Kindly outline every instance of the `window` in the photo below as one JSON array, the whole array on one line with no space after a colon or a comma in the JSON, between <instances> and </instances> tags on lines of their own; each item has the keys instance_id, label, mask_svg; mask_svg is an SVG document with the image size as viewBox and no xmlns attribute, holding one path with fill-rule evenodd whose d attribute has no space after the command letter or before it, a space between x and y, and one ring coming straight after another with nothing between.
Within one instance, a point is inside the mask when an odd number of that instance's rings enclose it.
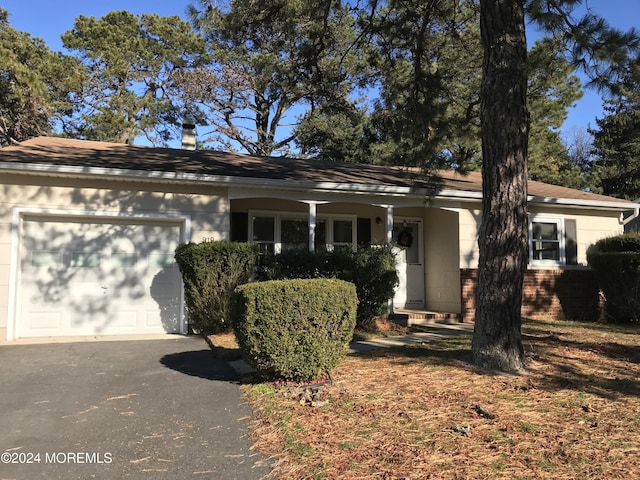
<instances>
[{"instance_id":1,"label":"window","mask_svg":"<svg viewBox=\"0 0 640 480\"><path fill-rule=\"evenodd\" d=\"M101 263L101 256L99 252L73 252L71 259L71 267L86 268L96 268L100 267Z\"/></svg>"},{"instance_id":2,"label":"window","mask_svg":"<svg viewBox=\"0 0 640 480\"><path fill-rule=\"evenodd\" d=\"M280 220L280 251L295 249L299 249L308 250L309 246L309 224L307 219L297 218L291 218L283 216ZM327 250L326 232L327 222L323 219L316 219L315 240L314 244L316 250Z\"/></svg>"},{"instance_id":3,"label":"window","mask_svg":"<svg viewBox=\"0 0 640 480\"><path fill-rule=\"evenodd\" d=\"M299 249L307 250L309 246L309 222L308 217L300 213L264 213L255 211L249 213L250 223L250 236L253 242L259 244L261 254L268 253L279 253L284 250ZM316 219L315 236L315 247L316 251L331 250L337 247L342 248L351 248L355 247L356 218L341 215L334 217L324 216Z\"/></svg>"},{"instance_id":4,"label":"window","mask_svg":"<svg viewBox=\"0 0 640 480\"><path fill-rule=\"evenodd\" d=\"M38 268L47 267L58 267L62 266L63 257L61 252L39 251L34 251L31 255L31 266Z\"/></svg>"},{"instance_id":5,"label":"window","mask_svg":"<svg viewBox=\"0 0 640 480\"><path fill-rule=\"evenodd\" d=\"M114 252L111 256L111 264L114 268L118 268L125 269L135 268L137 263L137 257L138 257L136 253L120 252Z\"/></svg>"},{"instance_id":6,"label":"window","mask_svg":"<svg viewBox=\"0 0 640 480\"><path fill-rule=\"evenodd\" d=\"M392 236L394 246L398 247L398 240L401 233L405 234L407 244L400 247L401 249L400 255L402 255L404 263L417 265L421 263L421 255L420 248L421 242L420 238L422 226L422 222L410 221L404 221L401 223L394 223L393 227Z\"/></svg>"},{"instance_id":7,"label":"window","mask_svg":"<svg viewBox=\"0 0 640 480\"><path fill-rule=\"evenodd\" d=\"M556 217L531 216L529 222L529 256L531 265L577 265L577 235L576 220Z\"/></svg>"},{"instance_id":8,"label":"window","mask_svg":"<svg viewBox=\"0 0 640 480\"><path fill-rule=\"evenodd\" d=\"M534 221L531 228L532 236L532 260L550 260L558 262L561 260L561 244L559 232L559 221Z\"/></svg>"},{"instance_id":9,"label":"window","mask_svg":"<svg viewBox=\"0 0 640 480\"><path fill-rule=\"evenodd\" d=\"M281 238L282 250L299 249L308 249L309 241L309 225L308 220L299 218L281 218Z\"/></svg>"},{"instance_id":10,"label":"window","mask_svg":"<svg viewBox=\"0 0 640 480\"><path fill-rule=\"evenodd\" d=\"M270 253L275 253L275 216L252 216L252 240L259 245L260 252L261 254Z\"/></svg>"},{"instance_id":11,"label":"window","mask_svg":"<svg viewBox=\"0 0 640 480\"><path fill-rule=\"evenodd\" d=\"M331 251L338 249L354 249L356 246L355 236L356 238L356 223L355 218L349 217L350 218L340 217L336 218L330 217L319 220L316 229L316 249L321 249Z\"/></svg>"},{"instance_id":12,"label":"window","mask_svg":"<svg viewBox=\"0 0 640 480\"><path fill-rule=\"evenodd\" d=\"M170 253L153 253L148 256L148 264L151 268L166 269L173 269L175 263L174 258L174 254Z\"/></svg>"},{"instance_id":13,"label":"window","mask_svg":"<svg viewBox=\"0 0 640 480\"><path fill-rule=\"evenodd\" d=\"M353 244L353 220L333 220L333 244L334 248L352 248Z\"/></svg>"}]
</instances>

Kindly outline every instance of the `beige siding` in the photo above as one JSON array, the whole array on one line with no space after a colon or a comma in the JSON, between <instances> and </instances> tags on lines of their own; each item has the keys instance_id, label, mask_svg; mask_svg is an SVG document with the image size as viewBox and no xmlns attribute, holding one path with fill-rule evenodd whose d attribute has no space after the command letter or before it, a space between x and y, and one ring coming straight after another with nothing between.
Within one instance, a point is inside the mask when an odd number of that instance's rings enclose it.
<instances>
[{"instance_id":1,"label":"beige siding","mask_svg":"<svg viewBox=\"0 0 640 480\"><path fill-rule=\"evenodd\" d=\"M578 264L587 265L586 254L598 239L623 233L623 228L618 221L620 213L606 211L583 209L550 207L531 205L529 210L531 215L542 215L546 217L572 219L576 220L578 248ZM478 262L478 228L481 217L481 211L479 205L478 208L461 209L459 217L460 221L460 268L477 268Z\"/></svg>"},{"instance_id":2,"label":"beige siding","mask_svg":"<svg viewBox=\"0 0 640 480\"><path fill-rule=\"evenodd\" d=\"M84 180L47 178L43 177L7 174L2 176L0 187L0 329L7 326L9 279L10 271L13 213L14 207L81 212L95 212L149 215L157 214L191 216L191 241L199 241L206 238L218 240L225 240L229 238L228 202L226 198L226 189L206 187L196 187L165 185L157 185L146 183L97 181L91 182Z\"/></svg>"},{"instance_id":3,"label":"beige siding","mask_svg":"<svg viewBox=\"0 0 640 480\"><path fill-rule=\"evenodd\" d=\"M255 210L275 212L297 212L305 214L308 214L309 209L307 204L298 201L269 198L250 198L246 199L235 199L231 201L231 208L233 212L247 212L250 210Z\"/></svg>"},{"instance_id":4,"label":"beige siding","mask_svg":"<svg viewBox=\"0 0 640 480\"><path fill-rule=\"evenodd\" d=\"M578 262L587 265L587 253L592 246L599 240L603 238L617 235L623 233L623 229L618 220L618 215L612 214L608 217L603 216L602 212L597 216L593 215L577 217L576 222L578 234Z\"/></svg>"},{"instance_id":5,"label":"beige siding","mask_svg":"<svg viewBox=\"0 0 640 480\"><path fill-rule=\"evenodd\" d=\"M603 238L617 235L623 233L623 227L619 221L619 213L613 212L593 210L580 210L568 208L547 208L535 206L530 209L530 213L534 215L543 215L551 218L556 217L576 220L578 251L578 263L582 265L587 265L587 253L592 246L599 240Z\"/></svg>"},{"instance_id":6,"label":"beige siding","mask_svg":"<svg viewBox=\"0 0 640 480\"><path fill-rule=\"evenodd\" d=\"M480 206L476 208L464 209L460 209L459 214L459 239L460 245L459 250L460 258L459 267L463 269L466 268L477 268L478 260L478 231L481 215Z\"/></svg>"},{"instance_id":7,"label":"beige siding","mask_svg":"<svg viewBox=\"0 0 640 480\"><path fill-rule=\"evenodd\" d=\"M427 209L425 215L425 268L426 306L428 310L451 313L460 313L460 275L459 262L460 254L456 240L459 233L459 213L435 209Z\"/></svg>"}]
</instances>

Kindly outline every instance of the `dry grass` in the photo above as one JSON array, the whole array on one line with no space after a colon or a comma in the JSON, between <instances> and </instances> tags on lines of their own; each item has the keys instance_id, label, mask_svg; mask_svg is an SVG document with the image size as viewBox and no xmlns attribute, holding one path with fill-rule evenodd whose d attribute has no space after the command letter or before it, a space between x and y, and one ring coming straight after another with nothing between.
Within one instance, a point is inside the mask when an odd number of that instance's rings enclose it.
<instances>
[{"instance_id":1,"label":"dry grass","mask_svg":"<svg viewBox=\"0 0 640 480\"><path fill-rule=\"evenodd\" d=\"M333 382L321 389L321 400L327 404L317 408L284 393L291 389L271 383L246 384L244 388L258 418L254 426L255 447L273 460L272 478L289 479L593 479L640 478L640 331L591 324L527 322L523 331L529 363L527 371L521 375L499 375L476 370L468 362L470 337L350 356L333 373ZM480 413L496 415L490 419Z\"/></svg>"}]
</instances>

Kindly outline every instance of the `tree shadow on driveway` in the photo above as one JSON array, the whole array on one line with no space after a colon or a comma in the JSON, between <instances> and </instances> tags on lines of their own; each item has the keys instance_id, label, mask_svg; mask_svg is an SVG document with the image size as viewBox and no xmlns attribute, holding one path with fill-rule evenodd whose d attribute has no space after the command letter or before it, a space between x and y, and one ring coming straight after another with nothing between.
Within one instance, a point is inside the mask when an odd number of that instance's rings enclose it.
<instances>
[{"instance_id":1,"label":"tree shadow on driveway","mask_svg":"<svg viewBox=\"0 0 640 480\"><path fill-rule=\"evenodd\" d=\"M174 353L165 355L160 359L160 363L166 367L184 374L214 381L223 381L235 383L240 383L240 378L236 371L229 365L227 361L217 358L210 349L198 350Z\"/></svg>"}]
</instances>

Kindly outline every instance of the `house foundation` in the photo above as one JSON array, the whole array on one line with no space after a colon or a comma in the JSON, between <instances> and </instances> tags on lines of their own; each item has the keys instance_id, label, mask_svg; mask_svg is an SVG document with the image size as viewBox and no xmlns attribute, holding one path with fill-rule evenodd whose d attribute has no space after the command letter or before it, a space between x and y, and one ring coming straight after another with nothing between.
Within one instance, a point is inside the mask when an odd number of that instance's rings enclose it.
<instances>
[{"instance_id":1,"label":"house foundation","mask_svg":"<svg viewBox=\"0 0 640 480\"><path fill-rule=\"evenodd\" d=\"M594 272L587 269L540 269L526 271L524 276L522 306L521 312L523 317L538 319L563 320L578 320L595 321L600 318L599 292ZM463 322L473 322L475 317L475 293L477 281L477 269L461 269L460 275L461 281L461 317Z\"/></svg>"}]
</instances>

